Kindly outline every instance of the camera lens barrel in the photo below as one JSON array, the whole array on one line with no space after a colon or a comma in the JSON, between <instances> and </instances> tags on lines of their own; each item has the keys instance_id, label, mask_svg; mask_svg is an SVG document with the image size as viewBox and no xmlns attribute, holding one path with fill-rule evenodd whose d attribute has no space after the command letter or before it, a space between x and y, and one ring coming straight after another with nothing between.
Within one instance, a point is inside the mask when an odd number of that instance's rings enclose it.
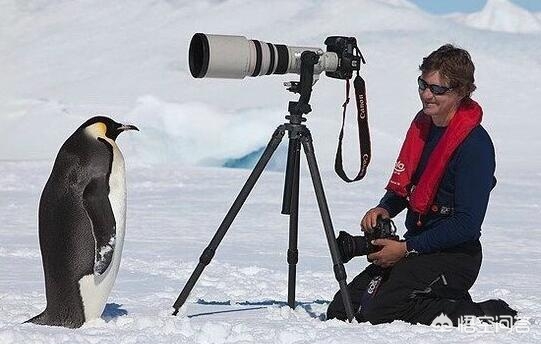
<instances>
[{"instance_id":1,"label":"camera lens barrel","mask_svg":"<svg viewBox=\"0 0 541 344\"><path fill-rule=\"evenodd\" d=\"M334 71L338 68L339 62L338 54L331 52L323 52L321 48L305 47L295 47L269 43L257 40L249 40L243 36L216 35L200 33L196 33L192 38L189 49L189 66L192 76L196 78L224 78L241 79L247 76L255 76L292 73L300 73L300 57L303 51L314 51L320 56L318 64L314 66L314 73L318 74L325 71Z\"/></svg>"}]
</instances>

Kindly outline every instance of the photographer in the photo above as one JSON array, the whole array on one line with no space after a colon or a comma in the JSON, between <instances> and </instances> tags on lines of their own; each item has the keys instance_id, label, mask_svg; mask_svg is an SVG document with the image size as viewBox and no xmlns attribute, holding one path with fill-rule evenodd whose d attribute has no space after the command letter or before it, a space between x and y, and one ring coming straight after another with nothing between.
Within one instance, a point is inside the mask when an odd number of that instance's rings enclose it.
<instances>
[{"instance_id":1,"label":"photographer","mask_svg":"<svg viewBox=\"0 0 541 344\"><path fill-rule=\"evenodd\" d=\"M385 194L378 205L366 213L361 221L362 230L368 235L381 220L392 218L407 208L405 240L377 239L372 243L380 250L373 253L358 247L367 247L366 237L356 237L357 255L367 254L371 264L348 285L357 320L378 324L399 320L430 325L442 312L457 326L460 316L515 316L516 312L501 300L490 300L479 303L473 302L468 292L478 275L482 259L480 233L491 190L495 185L495 156L493 144L488 134L481 125L482 108L469 97L474 90L474 66L468 52L447 44L425 57L420 67L421 75L418 79L419 95L423 108L415 117L408 131ZM347 318L339 291L327 310L327 319L337 318L343 320ZM352 258L343 252L348 249L342 233L338 240L344 262Z\"/></svg>"}]
</instances>

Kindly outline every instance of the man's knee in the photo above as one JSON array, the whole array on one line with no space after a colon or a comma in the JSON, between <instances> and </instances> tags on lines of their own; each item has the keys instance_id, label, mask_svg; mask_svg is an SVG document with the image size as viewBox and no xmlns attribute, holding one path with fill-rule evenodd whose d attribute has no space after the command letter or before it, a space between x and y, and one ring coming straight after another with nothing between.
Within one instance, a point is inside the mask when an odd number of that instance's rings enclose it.
<instances>
[{"instance_id":1,"label":"man's knee","mask_svg":"<svg viewBox=\"0 0 541 344\"><path fill-rule=\"evenodd\" d=\"M397 316L397 310L394 308L390 308L375 302L363 309L361 309L361 313L364 319L372 324L390 323L391 322L398 319Z\"/></svg>"},{"instance_id":2,"label":"man's knee","mask_svg":"<svg viewBox=\"0 0 541 344\"><path fill-rule=\"evenodd\" d=\"M350 300L353 308L353 312L356 313L359 307L361 300L361 298L368 284L372 279L374 274L378 271L379 267L371 265L353 279L351 283L349 283L347 288L349 292ZM327 319L332 319L347 320L347 316L340 289L335 295L332 302L329 305L327 311ZM358 314L353 314L359 322Z\"/></svg>"},{"instance_id":3,"label":"man's knee","mask_svg":"<svg viewBox=\"0 0 541 344\"><path fill-rule=\"evenodd\" d=\"M329 308L327 308L327 320L335 319L342 320L347 320L346 310L345 310L344 306L341 301L337 302L338 301L334 300L329 304Z\"/></svg>"},{"instance_id":4,"label":"man's knee","mask_svg":"<svg viewBox=\"0 0 541 344\"><path fill-rule=\"evenodd\" d=\"M326 319L328 320L333 319L338 319L343 321L347 320L347 316L344 305L342 300L341 293L339 290L335 295L333 300L329 305L327 309Z\"/></svg>"},{"instance_id":5,"label":"man's knee","mask_svg":"<svg viewBox=\"0 0 541 344\"><path fill-rule=\"evenodd\" d=\"M401 319L403 314L407 313L411 306L411 299L409 295L408 289L395 287L394 282L390 285L383 285L370 300L361 307L360 311L366 321L368 321L373 324L387 323Z\"/></svg>"}]
</instances>

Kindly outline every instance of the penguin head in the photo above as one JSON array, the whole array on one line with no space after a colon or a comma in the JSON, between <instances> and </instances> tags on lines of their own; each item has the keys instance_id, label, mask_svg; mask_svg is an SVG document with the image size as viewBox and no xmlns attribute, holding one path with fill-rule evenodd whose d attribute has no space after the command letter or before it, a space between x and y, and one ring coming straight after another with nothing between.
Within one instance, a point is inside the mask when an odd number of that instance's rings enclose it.
<instances>
[{"instance_id":1,"label":"penguin head","mask_svg":"<svg viewBox=\"0 0 541 344\"><path fill-rule=\"evenodd\" d=\"M108 117L102 116L97 116L91 118L81 125L80 130L84 130L85 132L93 137L97 138L101 137L104 138L108 138L114 141L118 136L121 133L127 130L135 130L140 131L137 127L133 125L125 125L117 122Z\"/></svg>"}]
</instances>

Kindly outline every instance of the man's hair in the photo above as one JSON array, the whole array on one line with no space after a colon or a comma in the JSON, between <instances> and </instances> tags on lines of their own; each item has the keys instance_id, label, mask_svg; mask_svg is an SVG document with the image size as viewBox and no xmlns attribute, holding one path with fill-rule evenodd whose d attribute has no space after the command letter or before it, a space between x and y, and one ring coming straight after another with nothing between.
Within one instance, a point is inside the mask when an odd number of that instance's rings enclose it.
<instances>
[{"instance_id":1,"label":"man's hair","mask_svg":"<svg viewBox=\"0 0 541 344\"><path fill-rule=\"evenodd\" d=\"M467 98L469 98L476 87L474 83L474 74L475 68L470 55L466 50L456 47L451 44L445 44L425 57L419 68L421 72L426 73L438 71L449 83L449 85Z\"/></svg>"}]
</instances>

